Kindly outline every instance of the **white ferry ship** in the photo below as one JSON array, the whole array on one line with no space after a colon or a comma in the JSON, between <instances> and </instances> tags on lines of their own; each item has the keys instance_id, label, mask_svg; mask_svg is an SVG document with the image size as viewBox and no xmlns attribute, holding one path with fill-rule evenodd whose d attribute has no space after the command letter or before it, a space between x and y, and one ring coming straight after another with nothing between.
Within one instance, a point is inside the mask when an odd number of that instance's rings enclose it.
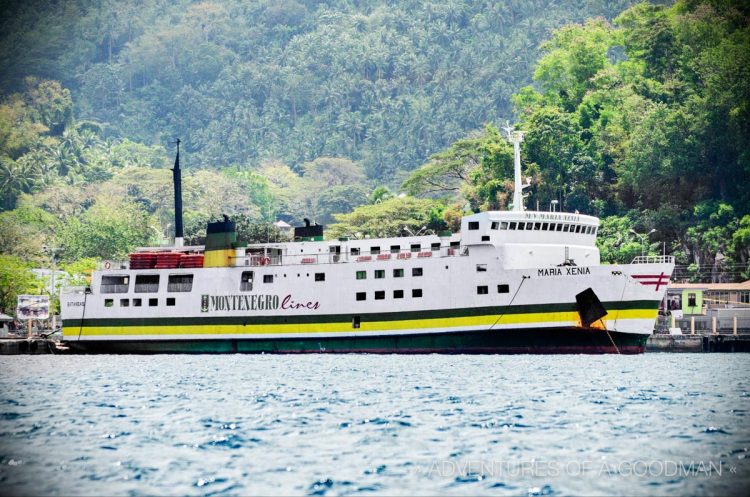
<instances>
[{"instance_id":1,"label":"white ferry ship","mask_svg":"<svg viewBox=\"0 0 750 497\"><path fill-rule=\"evenodd\" d=\"M512 135L516 153L514 210L476 213L462 218L460 233L392 238L323 240L323 227L315 225L295 229L296 242L238 245L232 221L209 222L205 247L183 247L178 236L174 247L141 249L131 255L130 261L94 272L89 289L70 289L61 295L64 343L75 351L117 353L314 353L641 353L650 334L674 266L672 256L640 257L626 265L602 265L595 241L600 221L595 217L573 213L527 211L523 209L519 145L521 134ZM179 201L179 151L175 169L176 215L181 216Z\"/></svg>"}]
</instances>

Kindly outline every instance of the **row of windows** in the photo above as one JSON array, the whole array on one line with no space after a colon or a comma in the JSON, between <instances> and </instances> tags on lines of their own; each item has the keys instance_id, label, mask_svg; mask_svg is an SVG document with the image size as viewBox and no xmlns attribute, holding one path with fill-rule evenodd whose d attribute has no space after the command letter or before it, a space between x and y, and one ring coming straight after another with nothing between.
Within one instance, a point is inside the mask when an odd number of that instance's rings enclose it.
<instances>
[{"instance_id":1,"label":"row of windows","mask_svg":"<svg viewBox=\"0 0 750 497\"><path fill-rule=\"evenodd\" d=\"M127 293L129 288L130 277L126 275L110 275L102 277L101 285L100 289L101 293ZM158 292L160 275L148 274L141 274L136 276L134 289L135 293L154 293ZM193 283L193 274L178 274L176 275L169 275L167 292L191 292Z\"/></svg>"},{"instance_id":2,"label":"row of windows","mask_svg":"<svg viewBox=\"0 0 750 497\"><path fill-rule=\"evenodd\" d=\"M374 300L384 300L386 292L384 291L374 291ZM412 298L421 298L423 294L422 289L412 289L411 294ZM393 299L400 299L404 298L404 290L393 290ZM367 292L357 292L355 296L357 301L363 301L367 300Z\"/></svg>"},{"instance_id":3,"label":"row of windows","mask_svg":"<svg viewBox=\"0 0 750 497\"><path fill-rule=\"evenodd\" d=\"M541 222L493 221L491 224L491 230L520 230L543 231L551 231L569 233L577 233L589 235L596 235L597 227L588 225L548 222ZM479 221L470 221L468 226L469 230L479 230Z\"/></svg>"},{"instance_id":4,"label":"row of windows","mask_svg":"<svg viewBox=\"0 0 750 497\"><path fill-rule=\"evenodd\" d=\"M501 294L509 293L509 284L498 284L497 287L497 292ZM481 295L485 295L489 294L489 287L486 285L477 286L477 294Z\"/></svg>"},{"instance_id":5,"label":"row of windows","mask_svg":"<svg viewBox=\"0 0 750 497\"><path fill-rule=\"evenodd\" d=\"M375 255L383 253L398 254L402 252L402 247L399 245L392 245L389 250L383 249L381 253L381 246L371 246L368 254ZM416 253L422 251L422 244L411 244L409 248L409 252ZM436 242L430 244L430 250L435 251L441 250L441 242ZM354 247L350 249L351 255L359 255L363 252L360 248Z\"/></svg>"},{"instance_id":6,"label":"row of windows","mask_svg":"<svg viewBox=\"0 0 750 497\"><path fill-rule=\"evenodd\" d=\"M254 273L253 271L245 271L241 273L240 288L241 291L250 291L253 289ZM322 282L326 280L325 273L314 273L314 281L318 282ZM263 283L274 283L274 275L267 274L263 276ZM300 274L297 275L299 278ZM306 275L309 276L309 273ZM286 273L284 276L286 277Z\"/></svg>"},{"instance_id":7,"label":"row of windows","mask_svg":"<svg viewBox=\"0 0 750 497\"><path fill-rule=\"evenodd\" d=\"M393 269L392 273L394 278L400 278L404 277L405 273L404 269L400 268L396 268L398 269ZM411 273L412 277L419 277L423 276L423 268L419 267L420 268L412 268ZM360 271L356 271L356 280L362 280L367 279L367 273L364 269ZM385 279L385 270L374 270L374 279Z\"/></svg>"},{"instance_id":8,"label":"row of windows","mask_svg":"<svg viewBox=\"0 0 750 497\"><path fill-rule=\"evenodd\" d=\"M131 299L124 298L119 300L119 307L131 307ZM154 307L159 305L159 298L148 298L147 301L149 307ZM132 298L132 307L139 307L143 306L143 299L139 298ZM166 306L176 306L176 301L174 297L168 297L166 300ZM114 299L105 299L104 302L105 307L114 307Z\"/></svg>"}]
</instances>

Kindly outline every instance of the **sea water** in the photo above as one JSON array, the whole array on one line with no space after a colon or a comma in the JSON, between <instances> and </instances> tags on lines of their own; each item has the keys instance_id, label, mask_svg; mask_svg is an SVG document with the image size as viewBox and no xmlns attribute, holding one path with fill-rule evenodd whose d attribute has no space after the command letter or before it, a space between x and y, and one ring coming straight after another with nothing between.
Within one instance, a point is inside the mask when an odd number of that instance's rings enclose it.
<instances>
[{"instance_id":1,"label":"sea water","mask_svg":"<svg viewBox=\"0 0 750 497\"><path fill-rule=\"evenodd\" d=\"M0 358L0 494L5 495L251 495L266 494L301 495L458 494L513 495L746 495L750 485L750 354L647 354L638 356L515 356L291 355L17 356Z\"/></svg>"}]
</instances>

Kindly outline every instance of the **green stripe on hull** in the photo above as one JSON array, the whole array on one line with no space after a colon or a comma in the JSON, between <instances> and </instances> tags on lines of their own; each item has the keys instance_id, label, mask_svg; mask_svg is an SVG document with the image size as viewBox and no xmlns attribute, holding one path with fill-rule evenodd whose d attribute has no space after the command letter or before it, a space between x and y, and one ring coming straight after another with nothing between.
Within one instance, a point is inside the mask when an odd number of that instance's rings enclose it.
<instances>
[{"instance_id":1,"label":"green stripe on hull","mask_svg":"<svg viewBox=\"0 0 750 497\"><path fill-rule=\"evenodd\" d=\"M353 315L359 315L363 321L375 321L379 322L466 317L493 315L510 315L540 313L573 312L577 311L575 303L563 303L561 304L548 304L476 307L455 309L427 310L383 313L362 313L307 315L243 316L209 316L169 318L165 317L151 318L101 318L85 319L85 327L160 326L221 325L308 324L344 323L351 321ZM656 309L660 301L642 300L641 301L607 302L602 303L607 311L647 309ZM65 319L63 327L75 329L82 326L81 319Z\"/></svg>"}]
</instances>

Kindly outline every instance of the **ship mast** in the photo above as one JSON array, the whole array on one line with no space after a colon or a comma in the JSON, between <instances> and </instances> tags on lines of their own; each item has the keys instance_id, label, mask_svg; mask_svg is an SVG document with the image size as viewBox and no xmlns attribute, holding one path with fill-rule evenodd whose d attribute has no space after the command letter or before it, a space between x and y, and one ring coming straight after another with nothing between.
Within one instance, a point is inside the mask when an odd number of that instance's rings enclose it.
<instances>
[{"instance_id":1,"label":"ship mast","mask_svg":"<svg viewBox=\"0 0 750 497\"><path fill-rule=\"evenodd\" d=\"M175 210L175 232L174 247L182 247L184 243L183 238L182 196L181 191L181 173L179 161L179 148L181 141L178 137L175 142L177 146L175 164L173 170L173 178L175 201L174 200Z\"/></svg>"},{"instance_id":2,"label":"ship mast","mask_svg":"<svg viewBox=\"0 0 750 497\"><path fill-rule=\"evenodd\" d=\"M520 150L520 144L523 140L523 131L515 131L506 120L506 126L502 128L508 134L508 140L514 145L514 182L513 211L524 212L524 204L523 200L525 196L523 193L523 189L530 186L530 182L528 180L526 184L522 184L521 173Z\"/></svg>"}]
</instances>

